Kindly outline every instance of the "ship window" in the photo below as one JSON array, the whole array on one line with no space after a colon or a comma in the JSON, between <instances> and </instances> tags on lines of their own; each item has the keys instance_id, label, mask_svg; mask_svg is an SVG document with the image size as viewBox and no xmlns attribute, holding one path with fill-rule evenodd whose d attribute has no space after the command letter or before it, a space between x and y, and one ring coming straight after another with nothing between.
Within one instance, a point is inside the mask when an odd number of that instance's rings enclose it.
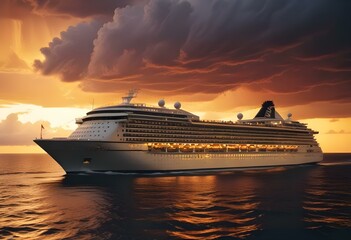
<instances>
[{"instance_id":1,"label":"ship window","mask_svg":"<svg viewBox=\"0 0 351 240\"><path fill-rule=\"evenodd\" d=\"M84 158L83 160L83 164L90 164L91 162L91 158Z\"/></svg>"}]
</instances>

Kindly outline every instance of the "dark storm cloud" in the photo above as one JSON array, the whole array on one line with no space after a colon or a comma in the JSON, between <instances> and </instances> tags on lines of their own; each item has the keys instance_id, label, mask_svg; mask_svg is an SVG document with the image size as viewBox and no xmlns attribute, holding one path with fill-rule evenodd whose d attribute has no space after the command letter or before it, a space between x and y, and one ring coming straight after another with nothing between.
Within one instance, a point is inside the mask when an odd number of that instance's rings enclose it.
<instances>
[{"instance_id":1,"label":"dark storm cloud","mask_svg":"<svg viewBox=\"0 0 351 240\"><path fill-rule=\"evenodd\" d=\"M57 74L61 76L62 80L66 81L70 81L84 77L89 63L91 51L93 47L93 40L96 38L98 29L102 26L102 22L95 21L88 23L81 23L73 27L69 27L67 31L62 32L60 38L55 38L49 43L49 47L42 48L41 52L45 57L45 61L34 60L34 68L44 74L44 75Z\"/></svg>"},{"instance_id":2,"label":"dark storm cloud","mask_svg":"<svg viewBox=\"0 0 351 240\"><path fill-rule=\"evenodd\" d=\"M29 2L25 0L1 0L0 3L0 18L20 19L21 19L29 15L33 8Z\"/></svg>"},{"instance_id":3,"label":"dark storm cloud","mask_svg":"<svg viewBox=\"0 0 351 240\"><path fill-rule=\"evenodd\" d=\"M79 17L82 18L103 16L104 17L112 17L113 15L114 9L124 7L138 0L0 0L0 18L4 18L23 19L32 14L38 15L49 16L51 15Z\"/></svg>"},{"instance_id":4,"label":"dark storm cloud","mask_svg":"<svg viewBox=\"0 0 351 240\"><path fill-rule=\"evenodd\" d=\"M174 65L179 56L181 47L184 45L190 29L190 15L192 11L191 5L187 2L169 1L152 1L145 6L139 5L122 9L116 9L113 21L106 24L99 30L98 37L94 43L94 49L89 69L91 74L98 77L123 76L132 74L144 66L144 59L158 65Z\"/></svg>"},{"instance_id":5,"label":"dark storm cloud","mask_svg":"<svg viewBox=\"0 0 351 240\"><path fill-rule=\"evenodd\" d=\"M52 14L56 13L57 14L62 14L74 16L79 17L88 17L98 15L113 16L113 10L117 8L124 7L134 0L72 0L27 0L33 7L37 12L41 13Z\"/></svg>"},{"instance_id":6,"label":"dark storm cloud","mask_svg":"<svg viewBox=\"0 0 351 240\"><path fill-rule=\"evenodd\" d=\"M349 94L351 90L351 32L349 28L351 21L351 1L311 0L307 1L297 0L284 1L278 0L235 0L231 1L219 0L190 0L186 1L168 0L141 1L115 10L113 20L105 24L100 29L92 28L90 32L96 31L96 39L86 38L84 34L80 35L78 26L76 37L57 40L63 48L51 55L56 44L52 44L44 50L45 62L36 61L36 66L46 74L62 74L68 71L65 60L75 53L65 47L68 39L76 46L83 44L88 47L84 51L86 59L70 62L70 67L74 69L75 74L70 74L65 80L81 80L83 89L89 91L109 91L136 86L143 89L170 91L175 94L183 93L218 93L244 85L254 90L275 93L298 94L301 102L325 101L351 101ZM56 69L51 72L46 69Z\"/></svg>"}]
</instances>

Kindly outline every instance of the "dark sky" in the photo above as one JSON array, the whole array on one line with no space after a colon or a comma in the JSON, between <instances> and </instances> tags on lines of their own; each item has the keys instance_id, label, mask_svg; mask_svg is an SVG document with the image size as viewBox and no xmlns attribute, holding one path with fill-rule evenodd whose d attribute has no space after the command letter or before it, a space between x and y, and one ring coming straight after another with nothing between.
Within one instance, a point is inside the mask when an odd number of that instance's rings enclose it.
<instances>
[{"instance_id":1,"label":"dark sky","mask_svg":"<svg viewBox=\"0 0 351 240\"><path fill-rule=\"evenodd\" d=\"M108 92L135 87L142 89L166 92L170 94L190 94L194 93L217 94L243 86L257 92L266 92L272 94L286 94L293 97L295 105L320 101L351 102L351 1L343 0L259 0L156 0L144 1L56 0L18 0L2 2L8 7L15 6L17 10L7 13L8 17L19 18L29 12L41 15L54 15L81 18L81 23L70 27L41 49L45 59L35 61L33 65L35 69L45 75L59 75L62 80L67 82L80 81L83 91Z\"/></svg>"}]
</instances>

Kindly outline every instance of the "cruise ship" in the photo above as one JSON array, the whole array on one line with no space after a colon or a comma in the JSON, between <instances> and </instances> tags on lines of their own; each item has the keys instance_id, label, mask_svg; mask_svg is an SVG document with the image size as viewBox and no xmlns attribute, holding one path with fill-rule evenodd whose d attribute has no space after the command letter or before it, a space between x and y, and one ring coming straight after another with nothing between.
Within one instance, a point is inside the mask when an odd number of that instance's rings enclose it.
<instances>
[{"instance_id":1,"label":"cruise ship","mask_svg":"<svg viewBox=\"0 0 351 240\"><path fill-rule=\"evenodd\" d=\"M81 118L76 119L78 127L68 138L38 139L33 140L44 150L68 173L91 172L136 172L192 171L196 170L219 171L235 169L310 164L320 162L323 157L322 151L314 136L317 132L310 129L306 124L292 120L292 115L288 114L287 118L283 119L276 110L273 101L265 101L256 116L252 119L243 120L243 115L239 113L236 121L216 121L202 120L196 115L181 109L181 104L176 102L173 109L167 108L163 99L158 102L158 107L142 104L132 103L132 99L136 97L136 91L130 91L119 105L102 107L94 109Z\"/></svg>"}]
</instances>

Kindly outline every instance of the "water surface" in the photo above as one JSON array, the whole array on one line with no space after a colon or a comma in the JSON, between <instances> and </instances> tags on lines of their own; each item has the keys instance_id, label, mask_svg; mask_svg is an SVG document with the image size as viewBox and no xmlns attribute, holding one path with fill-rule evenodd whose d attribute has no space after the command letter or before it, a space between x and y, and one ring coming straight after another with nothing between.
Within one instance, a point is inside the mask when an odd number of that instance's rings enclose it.
<instances>
[{"instance_id":1,"label":"water surface","mask_svg":"<svg viewBox=\"0 0 351 240\"><path fill-rule=\"evenodd\" d=\"M216 173L191 173L135 175L131 174L97 174L65 175L62 169L46 154L0 155L0 239L323 239L351 239L351 154L326 154L325 159L321 164L313 166L287 167Z\"/></svg>"}]
</instances>

